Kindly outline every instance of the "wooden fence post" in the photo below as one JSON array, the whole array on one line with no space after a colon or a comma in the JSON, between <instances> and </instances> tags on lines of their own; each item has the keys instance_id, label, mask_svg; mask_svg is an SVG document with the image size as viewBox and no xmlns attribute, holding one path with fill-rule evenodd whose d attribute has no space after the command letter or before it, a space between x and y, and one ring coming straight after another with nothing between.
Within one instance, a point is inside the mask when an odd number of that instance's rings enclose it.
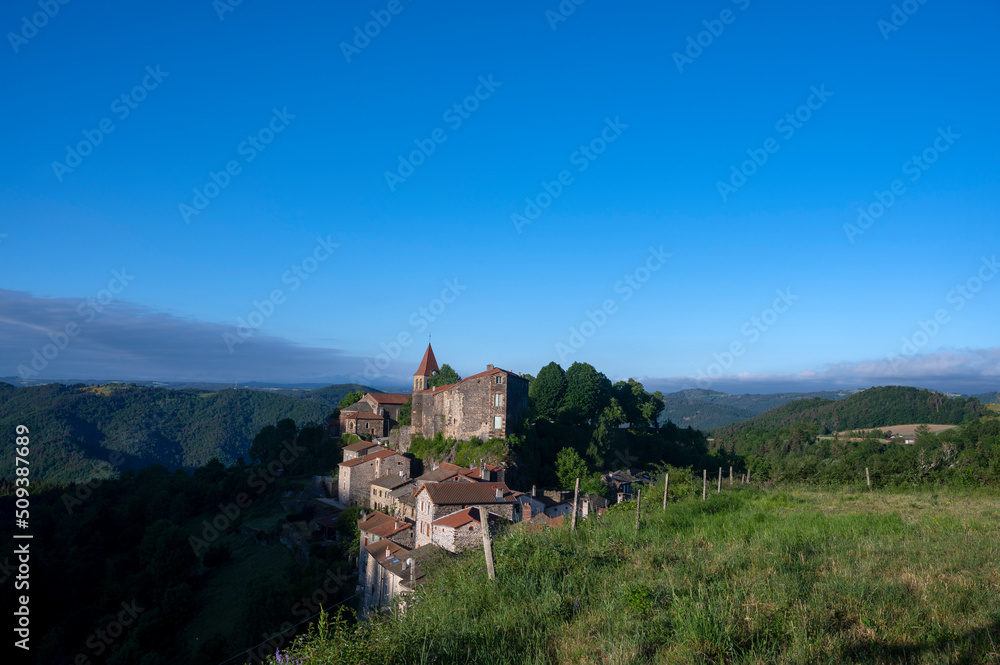
<instances>
[{"instance_id":1,"label":"wooden fence post","mask_svg":"<svg viewBox=\"0 0 1000 665\"><path fill-rule=\"evenodd\" d=\"M492 547L488 524L488 513L485 506L479 506L480 518L485 558L488 575L488 579L492 581L495 575Z\"/></svg>"},{"instance_id":2,"label":"wooden fence post","mask_svg":"<svg viewBox=\"0 0 1000 665\"><path fill-rule=\"evenodd\" d=\"M663 509L665 510L667 505L667 501L669 484L669 473L665 473L665 486L663 498Z\"/></svg>"},{"instance_id":3,"label":"wooden fence post","mask_svg":"<svg viewBox=\"0 0 1000 665\"><path fill-rule=\"evenodd\" d=\"M635 529L638 533L640 522L641 500L641 489L638 489L636 496L636 518Z\"/></svg>"},{"instance_id":4,"label":"wooden fence post","mask_svg":"<svg viewBox=\"0 0 1000 665\"><path fill-rule=\"evenodd\" d=\"M747 475L747 483L749 486L751 479L751 472L748 468Z\"/></svg>"},{"instance_id":5,"label":"wooden fence post","mask_svg":"<svg viewBox=\"0 0 1000 665\"><path fill-rule=\"evenodd\" d=\"M870 491L871 488L871 483L870 478L869 469L867 466L865 470L866 472L866 478L867 486Z\"/></svg>"},{"instance_id":6,"label":"wooden fence post","mask_svg":"<svg viewBox=\"0 0 1000 665\"><path fill-rule=\"evenodd\" d=\"M704 502L706 498L707 488L707 470L703 470L703 500Z\"/></svg>"},{"instance_id":7,"label":"wooden fence post","mask_svg":"<svg viewBox=\"0 0 1000 665\"><path fill-rule=\"evenodd\" d=\"M733 469L732 464L729 469L729 486L731 489L733 482Z\"/></svg>"},{"instance_id":8,"label":"wooden fence post","mask_svg":"<svg viewBox=\"0 0 1000 665\"><path fill-rule=\"evenodd\" d=\"M719 467L718 474L718 478L717 493L721 493L722 475L722 467Z\"/></svg>"},{"instance_id":9,"label":"wooden fence post","mask_svg":"<svg viewBox=\"0 0 1000 665\"><path fill-rule=\"evenodd\" d=\"M575 531L577 522L578 503L578 499L580 486L580 480L581 479L577 478L575 484L572 519L571 520L571 531Z\"/></svg>"}]
</instances>

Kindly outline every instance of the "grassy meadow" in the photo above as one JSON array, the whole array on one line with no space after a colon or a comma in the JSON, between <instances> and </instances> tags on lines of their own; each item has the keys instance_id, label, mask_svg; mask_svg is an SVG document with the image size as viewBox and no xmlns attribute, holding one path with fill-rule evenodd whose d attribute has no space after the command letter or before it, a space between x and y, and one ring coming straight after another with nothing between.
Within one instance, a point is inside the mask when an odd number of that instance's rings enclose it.
<instances>
[{"instance_id":1,"label":"grassy meadow","mask_svg":"<svg viewBox=\"0 0 1000 665\"><path fill-rule=\"evenodd\" d=\"M548 663L632 664L639 663L1000 663L1000 496L986 492L916 491L905 493L739 488L710 494L707 501L688 496L662 509L660 501L643 502L640 531L636 532L634 502L617 507L601 518L541 533L527 533L519 526L495 543L497 580L487 582L481 550L443 561L432 570L405 614L355 625L335 615L292 651L307 663L505 663L524 665Z\"/></svg>"}]
</instances>

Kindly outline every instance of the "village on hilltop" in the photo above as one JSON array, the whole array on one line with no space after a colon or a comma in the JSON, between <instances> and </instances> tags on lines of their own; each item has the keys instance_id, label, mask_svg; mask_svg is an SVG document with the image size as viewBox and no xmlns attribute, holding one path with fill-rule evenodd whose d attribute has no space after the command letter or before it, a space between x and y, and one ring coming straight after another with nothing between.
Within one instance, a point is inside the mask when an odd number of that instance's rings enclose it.
<instances>
[{"instance_id":1,"label":"village on hilltop","mask_svg":"<svg viewBox=\"0 0 1000 665\"><path fill-rule=\"evenodd\" d=\"M576 490L514 491L505 482L506 468L483 460L468 467L445 462L412 478L410 458L405 455L414 436L431 438L439 434L457 440L503 438L514 432L528 405L528 380L519 374L487 364L486 370L449 385L431 387L427 381L439 368L430 343L413 378L413 394L369 393L340 411L339 420L329 423L339 434L370 438L346 446L337 481L337 493L341 504L365 506L357 525L360 533L359 570L360 615L364 616L388 607L396 597L411 591L423 580L422 562L441 552L456 553L479 546L505 528L516 524L535 529L558 525L575 512L578 519L605 512L610 502L598 494L579 495ZM618 472L605 477L620 501L631 499L634 478L630 472ZM411 425L399 425L401 408L412 398Z\"/></svg>"}]
</instances>

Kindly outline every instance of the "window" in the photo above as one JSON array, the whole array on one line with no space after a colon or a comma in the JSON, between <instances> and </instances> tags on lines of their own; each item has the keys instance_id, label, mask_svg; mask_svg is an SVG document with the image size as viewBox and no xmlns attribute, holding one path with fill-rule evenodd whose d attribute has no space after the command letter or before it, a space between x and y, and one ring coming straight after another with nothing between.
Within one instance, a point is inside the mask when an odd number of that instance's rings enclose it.
<instances>
[{"instance_id":1,"label":"window","mask_svg":"<svg viewBox=\"0 0 1000 665\"><path fill-rule=\"evenodd\" d=\"M501 375L497 375L495 379L495 383L498 384L502 384L503 382L503 376Z\"/></svg>"},{"instance_id":2,"label":"window","mask_svg":"<svg viewBox=\"0 0 1000 665\"><path fill-rule=\"evenodd\" d=\"M502 405L502 398L501 394L497 393L498 394L494 394L494 407L501 407Z\"/></svg>"},{"instance_id":3,"label":"window","mask_svg":"<svg viewBox=\"0 0 1000 665\"><path fill-rule=\"evenodd\" d=\"M494 419L494 429L498 429L496 430L502 429L502 417L500 416L495 416Z\"/></svg>"}]
</instances>

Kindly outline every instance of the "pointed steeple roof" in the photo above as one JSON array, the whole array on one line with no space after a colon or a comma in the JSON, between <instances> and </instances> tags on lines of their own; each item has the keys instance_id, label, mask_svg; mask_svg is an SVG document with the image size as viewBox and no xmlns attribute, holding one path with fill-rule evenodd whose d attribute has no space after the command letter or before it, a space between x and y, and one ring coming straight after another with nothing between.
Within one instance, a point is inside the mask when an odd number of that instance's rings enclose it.
<instances>
[{"instance_id":1,"label":"pointed steeple roof","mask_svg":"<svg viewBox=\"0 0 1000 665\"><path fill-rule=\"evenodd\" d=\"M421 363L414 376L431 376L433 372L439 371L439 368L430 343L429 343Z\"/></svg>"}]
</instances>

